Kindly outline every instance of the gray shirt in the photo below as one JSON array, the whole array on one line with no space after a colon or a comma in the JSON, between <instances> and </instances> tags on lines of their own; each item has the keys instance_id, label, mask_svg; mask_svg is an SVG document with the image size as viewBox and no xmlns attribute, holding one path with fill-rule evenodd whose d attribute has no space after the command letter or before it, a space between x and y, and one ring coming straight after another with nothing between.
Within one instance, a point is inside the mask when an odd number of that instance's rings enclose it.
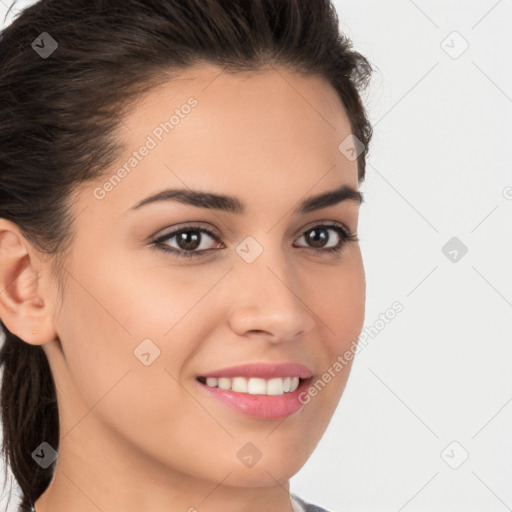
<instances>
[{"instance_id":1,"label":"gray shirt","mask_svg":"<svg viewBox=\"0 0 512 512\"><path fill-rule=\"evenodd\" d=\"M331 512L319 506L314 504L308 503L294 494L291 494L292 498L303 508L304 512Z\"/></svg>"}]
</instances>

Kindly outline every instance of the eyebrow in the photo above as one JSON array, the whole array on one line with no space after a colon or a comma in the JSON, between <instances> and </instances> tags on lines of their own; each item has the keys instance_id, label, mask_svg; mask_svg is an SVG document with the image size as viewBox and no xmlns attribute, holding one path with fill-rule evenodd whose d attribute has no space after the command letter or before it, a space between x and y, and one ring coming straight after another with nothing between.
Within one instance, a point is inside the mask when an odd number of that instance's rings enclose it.
<instances>
[{"instance_id":1,"label":"eyebrow","mask_svg":"<svg viewBox=\"0 0 512 512\"><path fill-rule=\"evenodd\" d=\"M237 198L232 196L191 190L189 189L166 189L142 200L130 208L128 211L136 210L146 205L157 202L166 201L173 201L201 208L211 209L238 214L243 214L246 210L245 204ZM313 196L303 200L295 210L295 214L303 214L335 205L344 201L354 202L359 205L365 201L362 193L351 186L345 184L336 189Z\"/></svg>"}]
</instances>

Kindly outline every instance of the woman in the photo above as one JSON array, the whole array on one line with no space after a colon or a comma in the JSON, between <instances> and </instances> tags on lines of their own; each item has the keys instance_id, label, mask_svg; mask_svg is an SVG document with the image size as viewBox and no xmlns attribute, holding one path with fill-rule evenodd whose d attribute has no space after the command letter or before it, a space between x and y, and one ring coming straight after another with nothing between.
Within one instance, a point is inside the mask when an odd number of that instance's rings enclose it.
<instances>
[{"instance_id":1,"label":"woman","mask_svg":"<svg viewBox=\"0 0 512 512\"><path fill-rule=\"evenodd\" d=\"M271 512L324 510L289 492L289 479L303 466L324 433L340 399L350 371L353 350L364 321L365 277L356 230L371 128L358 92L367 85L372 67L339 30L337 15L329 0L229 0L42 0L26 10L1 34L0 53L0 316L5 338L0 355L3 371L1 397L5 460L22 489L21 511L129 511Z\"/></svg>"}]
</instances>

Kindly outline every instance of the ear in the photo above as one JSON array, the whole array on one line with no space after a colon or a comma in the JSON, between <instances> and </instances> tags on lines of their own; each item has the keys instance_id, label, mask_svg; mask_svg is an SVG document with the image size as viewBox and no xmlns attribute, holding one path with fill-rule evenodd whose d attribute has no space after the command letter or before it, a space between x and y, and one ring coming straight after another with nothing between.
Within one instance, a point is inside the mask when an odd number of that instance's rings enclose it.
<instances>
[{"instance_id":1,"label":"ear","mask_svg":"<svg viewBox=\"0 0 512 512\"><path fill-rule=\"evenodd\" d=\"M4 218L0 218L0 317L9 331L30 344L39 345L52 341L57 337L53 314L55 305L54 298L51 294L49 264L43 261L33 246L25 237L16 224Z\"/></svg>"}]
</instances>

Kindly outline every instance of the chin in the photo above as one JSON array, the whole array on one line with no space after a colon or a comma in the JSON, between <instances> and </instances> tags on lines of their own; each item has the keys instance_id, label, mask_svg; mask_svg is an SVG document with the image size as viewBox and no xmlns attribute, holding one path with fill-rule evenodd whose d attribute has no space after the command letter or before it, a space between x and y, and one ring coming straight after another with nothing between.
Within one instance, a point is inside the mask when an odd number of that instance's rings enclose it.
<instances>
[{"instance_id":1,"label":"chin","mask_svg":"<svg viewBox=\"0 0 512 512\"><path fill-rule=\"evenodd\" d=\"M231 473L229 477L225 480L224 484L236 487L272 487L283 484L290 480L300 469L303 465L298 465L293 468L288 465L281 464L280 467L261 467L258 469L255 467L248 469L238 468Z\"/></svg>"}]
</instances>

